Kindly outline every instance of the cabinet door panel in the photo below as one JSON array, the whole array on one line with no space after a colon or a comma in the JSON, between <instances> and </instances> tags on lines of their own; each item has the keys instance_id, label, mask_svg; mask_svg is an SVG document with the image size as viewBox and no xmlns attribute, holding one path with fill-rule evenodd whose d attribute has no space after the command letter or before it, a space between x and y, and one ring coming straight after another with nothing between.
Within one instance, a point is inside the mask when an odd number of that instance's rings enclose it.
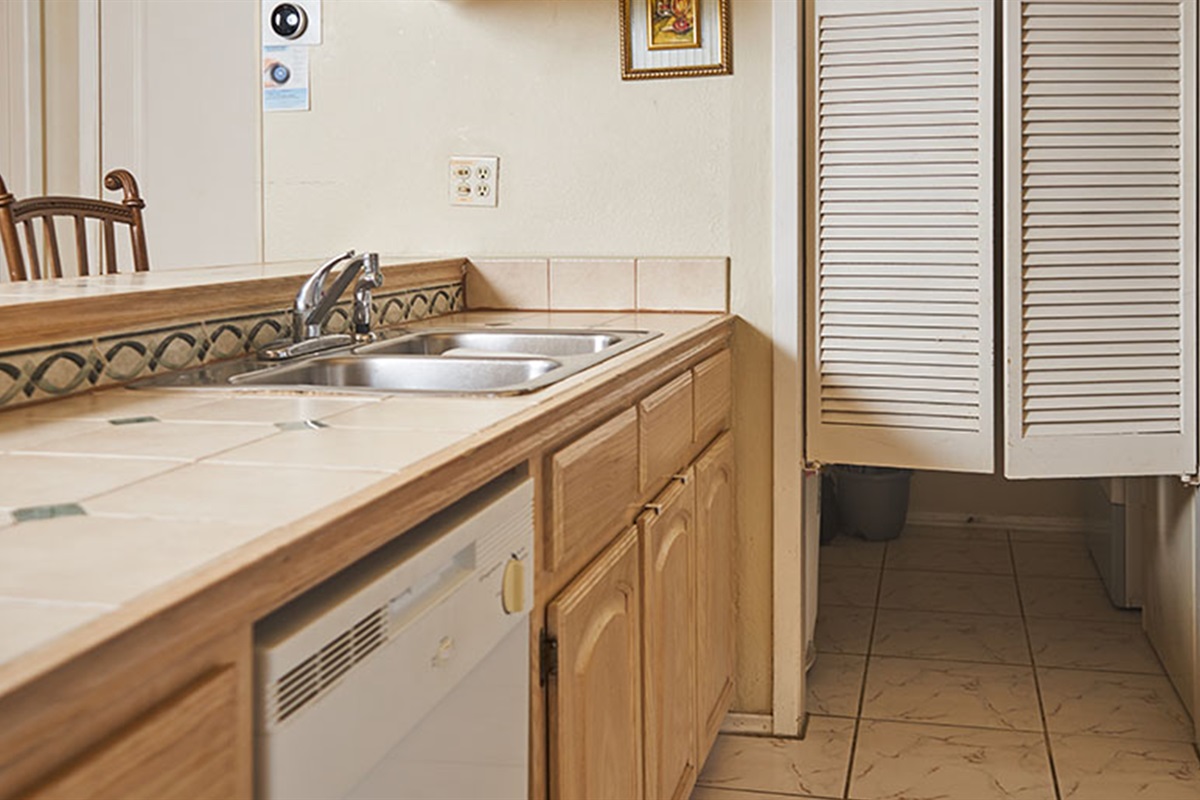
<instances>
[{"instance_id":1,"label":"cabinet door panel","mask_svg":"<svg viewBox=\"0 0 1200 800\"><path fill-rule=\"evenodd\" d=\"M1118 26L1105 4L1032 1L1004 4L1008 95L1005 99L1006 476L1027 477L1183 474L1196 471L1196 46L1196 3L1129 4Z\"/></svg>"},{"instance_id":2,"label":"cabinet door panel","mask_svg":"<svg viewBox=\"0 0 1200 800\"><path fill-rule=\"evenodd\" d=\"M550 458L550 528L546 564L552 570L600 549L599 545L635 516L634 504L638 494L638 418L636 409L631 408L559 450Z\"/></svg>"},{"instance_id":3,"label":"cabinet door panel","mask_svg":"<svg viewBox=\"0 0 1200 800\"><path fill-rule=\"evenodd\" d=\"M605 800L619 797L637 800L643 796L642 757L641 601L637 528L628 529L548 606L548 631L558 639L558 674L552 678L549 694L550 741L550 792L555 800Z\"/></svg>"},{"instance_id":4,"label":"cabinet door panel","mask_svg":"<svg viewBox=\"0 0 1200 800\"><path fill-rule=\"evenodd\" d=\"M644 595L644 646L646 782L648 796L659 799L686 798L696 778L696 709L695 548L696 526L694 481L689 479L685 484L675 484L660 497L661 510L648 512L642 519L642 571Z\"/></svg>"},{"instance_id":5,"label":"cabinet door panel","mask_svg":"<svg viewBox=\"0 0 1200 800\"><path fill-rule=\"evenodd\" d=\"M201 800L238 796L238 725L236 669L228 667L204 677L69 766L28 795L26 800L46 800L88 797L114 797L151 800Z\"/></svg>"},{"instance_id":6,"label":"cabinet door panel","mask_svg":"<svg viewBox=\"0 0 1200 800\"><path fill-rule=\"evenodd\" d=\"M815 56L809 67L810 190L808 303L808 458L820 461L989 473L993 468L992 133L992 3L987 0L815 0Z\"/></svg>"},{"instance_id":7,"label":"cabinet door panel","mask_svg":"<svg viewBox=\"0 0 1200 800\"><path fill-rule=\"evenodd\" d=\"M639 402L640 488L642 492L649 492L663 486L672 474L684 468L690 457L694 424L692 374L689 370Z\"/></svg>"},{"instance_id":8,"label":"cabinet door panel","mask_svg":"<svg viewBox=\"0 0 1200 800\"><path fill-rule=\"evenodd\" d=\"M733 566L736 529L733 439L726 432L697 461L695 467L696 505L697 509L696 536L697 591L696 636L698 750L696 764L702 764L715 739L732 699L734 662Z\"/></svg>"}]
</instances>

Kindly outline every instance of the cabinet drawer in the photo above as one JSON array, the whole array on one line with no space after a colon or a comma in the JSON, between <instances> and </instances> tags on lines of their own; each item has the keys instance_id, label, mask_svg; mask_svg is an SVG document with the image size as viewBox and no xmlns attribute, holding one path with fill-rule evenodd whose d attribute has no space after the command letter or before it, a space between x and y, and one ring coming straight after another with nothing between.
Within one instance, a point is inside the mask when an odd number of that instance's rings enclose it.
<instances>
[{"instance_id":1,"label":"cabinet drawer","mask_svg":"<svg viewBox=\"0 0 1200 800\"><path fill-rule=\"evenodd\" d=\"M644 493L661 487L672 474L683 469L687 462L693 441L693 375L689 370L639 402L638 415L640 439L640 475L639 488Z\"/></svg>"},{"instance_id":2,"label":"cabinet drawer","mask_svg":"<svg viewBox=\"0 0 1200 800\"><path fill-rule=\"evenodd\" d=\"M114 797L148 800L226 798L238 795L237 681L235 668L230 666L202 677L96 747L24 797L28 800L49 800L53 798Z\"/></svg>"},{"instance_id":3,"label":"cabinet drawer","mask_svg":"<svg viewBox=\"0 0 1200 800\"><path fill-rule=\"evenodd\" d=\"M556 452L550 459L550 520L546 564L553 571L585 552L594 552L606 543L606 536L614 534L631 518L638 495L638 418L636 409L631 408Z\"/></svg>"},{"instance_id":4,"label":"cabinet drawer","mask_svg":"<svg viewBox=\"0 0 1200 800\"><path fill-rule=\"evenodd\" d=\"M725 350L699 364L693 370L694 379L693 388L694 392L695 414L694 442L699 445L707 444L722 431L731 428L732 376L730 351Z\"/></svg>"}]
</instances>

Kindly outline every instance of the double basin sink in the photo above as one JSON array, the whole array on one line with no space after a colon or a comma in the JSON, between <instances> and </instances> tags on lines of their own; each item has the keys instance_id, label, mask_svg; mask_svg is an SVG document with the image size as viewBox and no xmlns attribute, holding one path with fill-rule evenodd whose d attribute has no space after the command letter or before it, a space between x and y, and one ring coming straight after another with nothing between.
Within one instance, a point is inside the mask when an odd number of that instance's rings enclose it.
<instances>
[{"instance_id":1,"label":"double basin sink","mask_svg":"<svg viewBox=\"0 0 1200 800\"><path fill-rule=\"evenodd\" d=\"M593 330L456 328L427 330L270 366L253 359L155 378L142 385L287 390L328 389L358 391L418 392L456 394L522 394L540 389L659 336L657 332L622 330Z\"/></svg>"}]
</instances>

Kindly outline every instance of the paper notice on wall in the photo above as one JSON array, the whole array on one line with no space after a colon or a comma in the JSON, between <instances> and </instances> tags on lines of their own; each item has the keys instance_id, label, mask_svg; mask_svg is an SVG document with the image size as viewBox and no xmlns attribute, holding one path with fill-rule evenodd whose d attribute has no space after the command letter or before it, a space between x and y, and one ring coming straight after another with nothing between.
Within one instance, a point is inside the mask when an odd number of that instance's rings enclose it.
<instances>
[{"instance_id":1,"label":"paper notice on wall","mask_svg":"<svg viewBox=\"0 0 1200 800\"><path fill-rule=\"evenodd\" d=\"M309 48L305 46L264 46L262 62L263 96L263 108L264 112L279 111L305 111L310 109L309 88Z\"/></svg>"}]
</instances>

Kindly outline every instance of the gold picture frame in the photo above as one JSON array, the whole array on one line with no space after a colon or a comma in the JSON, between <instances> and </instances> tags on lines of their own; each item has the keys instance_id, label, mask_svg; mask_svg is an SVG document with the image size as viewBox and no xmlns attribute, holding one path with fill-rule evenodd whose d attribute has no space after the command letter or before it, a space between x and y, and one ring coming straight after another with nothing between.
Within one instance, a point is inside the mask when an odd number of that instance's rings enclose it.
<instances>
[{"instance_id":1,"label":"gold picture frame","mask_svg":"<svg viewBox=\"0 0 1200 800\"><path fill-rule=\"evenodd\" d=\"M617 0L620 11L621 73L624 80L702 76L732 74L732 46L730 34L730 0Z\"/></svg>"}]
</instances>

